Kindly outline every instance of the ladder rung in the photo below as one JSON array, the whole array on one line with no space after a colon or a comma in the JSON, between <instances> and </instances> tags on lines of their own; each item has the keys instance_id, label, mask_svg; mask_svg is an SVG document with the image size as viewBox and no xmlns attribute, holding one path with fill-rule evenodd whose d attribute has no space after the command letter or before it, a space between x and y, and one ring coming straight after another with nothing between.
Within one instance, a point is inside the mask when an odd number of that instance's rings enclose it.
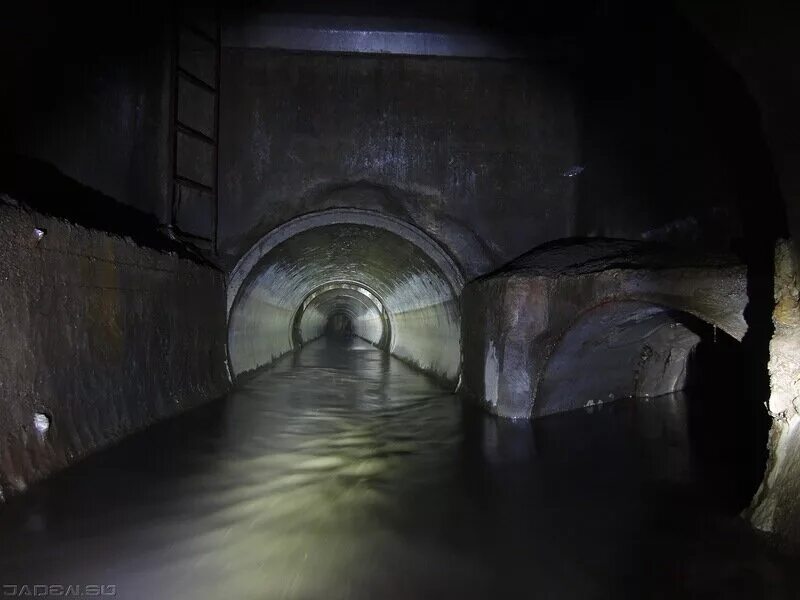
<instances>
[{"instance_id":1,"label":"ladder rung","mask_svg":"<svg viewBox=\"0 0 800 600\"><path fill-rule=\"evenodd\" d=\"M177 130L183 134L188 135L216 147L216 141L211 137L192 127L187 125L179 120L177 120Z\"/></svg>"},{"instance_id":2,"label":"ladder rung","mask_svg":"<svg viewBox=\"0 0 800 600\"><path fill-rule=\"evenodd\" d=\"M179 175L175 175L174 179L178 183L187 187L190 187L202 191L214 193L214 188L205 184L196 181L186 177Z\"/></svg>"},{"instance_id":3,"label":"ladder rung","mask_svg":"<svg viewBox=\"0 0 800 600\"><path fill-rule=\"evenodd\" d=\"M178 75L197 86L202 88L216 95L217 91L215 87L207 83L203 80L188 71L184 68L178 65L177 69Z\"/></svg>"}]
</instances>

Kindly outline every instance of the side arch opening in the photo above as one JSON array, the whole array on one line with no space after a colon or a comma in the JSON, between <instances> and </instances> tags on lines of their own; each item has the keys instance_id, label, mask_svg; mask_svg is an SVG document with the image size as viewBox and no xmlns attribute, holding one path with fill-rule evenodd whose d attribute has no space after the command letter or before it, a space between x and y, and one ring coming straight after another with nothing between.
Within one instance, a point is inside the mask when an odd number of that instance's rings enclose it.
<instances>
[{"instance_id":1,"label":"side arch opening","mask_svg":"<svg viewBox=\"0 0 800 600\"><path fill-rule=\"evenodd\" d=\"M687 462L670 467L702 482L702 489L734 514L745 508L757 487L765 465L769 416L751 392L748 351L745 345L721 329L688 313L652 303L636 301L611 301L584 312L559 339L545 367L532 413L538 417L581 409L593 413L611 412L627 426L635 427L646 440L643 446L667 456L669 447L684 449L671 454Z\"/></svg>"}]
</instances>

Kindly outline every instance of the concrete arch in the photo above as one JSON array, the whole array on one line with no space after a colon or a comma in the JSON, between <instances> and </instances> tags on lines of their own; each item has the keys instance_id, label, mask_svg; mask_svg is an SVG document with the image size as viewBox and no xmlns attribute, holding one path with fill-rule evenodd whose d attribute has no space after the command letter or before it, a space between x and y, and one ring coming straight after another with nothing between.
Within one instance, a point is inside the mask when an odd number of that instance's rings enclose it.
<instances>
[{"instance_id":1,"label":"concrete arch","mask_svg":"<svg viewBox=\"0 0 800 600\"><path fill-rule=\"evenodd\" d=\"M464 276L461 268L444 248L419 228L395 217L373 211L353 208L333 208L296 217L275 228L260 239L240 258L228 276L227 287L227 308L229 315L241 285L261 259L273 249L290 238L307 230L330 225L347 224L362 225L383 229L401 237L416 246L433 260L455 290L460 293L465 283Z\"/></svg>"},{"instance_id":2,"label":"concrete arch","mask_svg":"<svg viewBox=\"0 0 800 600\"><path fill-rule=\"evenodd\" d=\"M352 323L354 335L362 338L385 350L390 351L392 343L391 326L389 314L376 294L362 285L351 282L331 282L310 293L298 308L293 321L292 348L296 348L323 335L326 321L338 311L346 314Z\"/></svg>"},{"instance_id":3,"label":"concrete arch","mask_svg":"<svg viewBox=\"0 0 800 600\"><path fill-rule=\"evenodd\" d=\"M463 277L458 267L443 249L416 228L393 218L358 210L337 210L305 216L283 225L264 238L242 259L231 277L228 344L232 372L237 375L263 366L302 343L321 335L330 316L338 310L354 321L356 334L450 384L458 380L461 363L459 294L463 285Z\"/></svg>"},{"instance_id":4,"label":"concrete arch","mask_svg":"<svg viewBox=\"0 0 800 600\"><path fill-rule=\"evenodd\" d=\"M744 311L748 301L746 268L730 257L692 257L658 246L625 240L578 239L557 242L535 249L494 274L470 283L464 294L465 389L485 403L490 411L510 418L528 418L534 416L540 382L549 359L562 337L582 314L604 304L626 302L645 304L688 314L717 327L740 342L747 331Z\"/></svg>"},{"instance_id":5,"label":"concrete arch","mask_svg":"<svg viewBox=\"0 0 800 600\"><path fill-rule=\"evenodd\" d=\"M542 394L557 393L541 388L553 356L567 337L594 315L606 313L613 322L605 323L606 331L624 321L628 307L631 316L646 314L654 327L676 323L679 329L671 332L673 341L681 347L681 359L684 364L689 352L700 340L684 323L688 320L696 320L717 328L738 342L742 340L747 330L744 313L747 302L743 269L735 267L710 268L684 268L665 270L611 270L593 273L588 281L583 277L558 281L551 291L547 331L529 332L534 341L529 350L531 402L524 409L527 417L535 417L580 407L570 401L558 410L541 409ZM680 389L683 383L680 365L672 363L679 370L670 375L674 379L660 386L653 382L642 395L659 395ZM614 397L636 395L632 387L629 393L610 390ZM594 383L599 389L601 379L595 379ZM586 371L577 371L585 378ZM587 397L585 401L601 399Z\"/></svg>"},{"instance_id":6,"label":"concrete arch","mask_svg":"<svg viewBox=\"0 0 800 600\"><path fill-rule=\"evenodd\" d=\"M633 300L613 300L594 306L580 313L561 333L556 343L552 345L536 383L532 413L536 417L592 406L627 397L654 397L684 389L688 381L688 363L695 348L701 341L695 317L658 304Z\"/></svg>"}]
</instances>

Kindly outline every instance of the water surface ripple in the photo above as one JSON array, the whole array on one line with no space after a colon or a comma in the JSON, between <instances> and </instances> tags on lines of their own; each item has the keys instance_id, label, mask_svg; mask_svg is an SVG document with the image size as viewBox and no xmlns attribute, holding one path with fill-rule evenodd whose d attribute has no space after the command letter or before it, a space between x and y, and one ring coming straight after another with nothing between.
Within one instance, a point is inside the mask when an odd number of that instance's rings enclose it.
<instances>
[{"instance_id":1,"label":"water surface ripple","mask_svg":"<svg viewBox=\"0 0 800 600\"><path fill-rule=\"evenodd\" d=\"M154 427L32 489L0 510L3 545L0 574L2 584L114 584L117 598L147 599L366 598L560 598L789 597L786 567L735 517L742 494L736 474L740 459L733 448L709 453L693 442L688 399L679 394L645 402L622 401L584 412L546 418L535 423L498 420L473 408L401 362L360 341L345 342L322 339L244 383L228 397Z\"/></svg>"}]
</instances>

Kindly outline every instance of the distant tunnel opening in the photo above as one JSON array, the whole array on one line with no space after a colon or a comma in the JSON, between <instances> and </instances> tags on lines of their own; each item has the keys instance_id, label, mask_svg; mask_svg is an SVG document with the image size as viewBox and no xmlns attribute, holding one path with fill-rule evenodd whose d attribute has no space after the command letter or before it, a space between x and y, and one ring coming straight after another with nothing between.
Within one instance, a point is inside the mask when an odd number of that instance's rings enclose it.
<instances>
[{"instance_id":1,"label":"distant tunnel opening","mask_svg":"<svg viewBox=\"0 0 800 600\"><path fill-rule=\"evenodd\" d=\"M234 376L265 366L287 352L298 349L325 335L339 338L359 337L453 386L459 377L461 356L460 345L459 272L446 253L422 233L383 217L354 212L345 215L359 222L342 222L338 211L330 211L326 218L312 221L308 227L294 227L292 222L270 234L278 243L263 242L257 246L258 258L243 261L233 278L240 277L229 315L229 357Z\"/></svg>"},{"instance_id":2,"label":"distant tunnel opening","mask_svg":"<svg viewBox=\"0 0 800 600\"><path fill-rule=\"evenodd\" d=\"M325 328L325 335L335 338L349 338L353 336L353 322L347 314L341 313L333 313L327 320Z\"/></svg>"},{"instance_id":3,"label":"distant tunnel opening","mask_svg":"<svg viewBox=\"0 0 800 600\"><path fill-rule=\"evenodd\" d=\"M358 284L349 282L337 282L328 284L306 296L293 318L292 335L293 348L297 349L323 335L336 338L359 337L386 351L391 348L391 330L387 313L382 301L373 292Z\"/></svg>"}]
</instances>

